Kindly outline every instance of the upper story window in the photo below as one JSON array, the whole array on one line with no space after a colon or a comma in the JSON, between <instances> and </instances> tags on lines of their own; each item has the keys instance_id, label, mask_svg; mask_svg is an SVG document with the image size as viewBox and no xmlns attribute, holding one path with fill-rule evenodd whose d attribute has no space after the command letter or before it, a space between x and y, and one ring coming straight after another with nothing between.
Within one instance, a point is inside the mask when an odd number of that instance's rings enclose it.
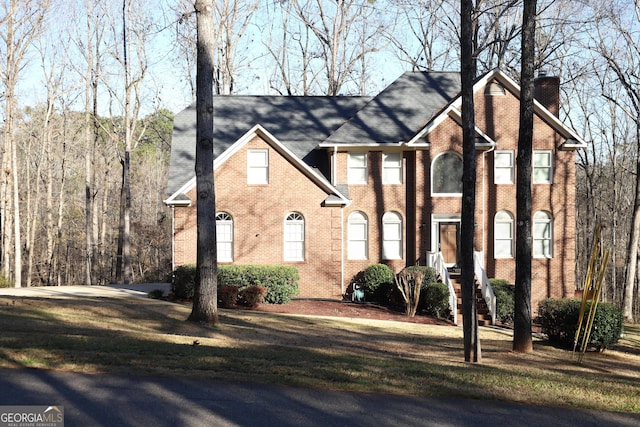
<instances>
[{"instance_id":1,"label":"upper story window","mask_svg":"<svg viewBox=\"0 0 640 427\"><path fill-rule=\"evenodd\" d=\"M533 256L536 258L552 258L553 254L552 225L552 216L547 212L543 211L539 211L535 213L533 220Z\"/></svg>"},{"instance_id":2,"label":"upper story window","mask_svg":"<svg viewBox=\"0 0 640 427\"><path fill-rule=\"evenodd\" d=\"M553 158L551 150L537 151L537 150L533 152L533 184L551 184L552 182L553 173L552 162Z\"/></svg>"},{"instance_id":3,"label":"upper story window","mask_svg":"<svg viewBox=\"0 0 640 427\"><path fill-rule=\"evenodd\" d=\"M383 184L402 184L402 153L382 153L382 180Z\"/></svg>"},{"instance_id":4,"label":"upper story window","mask_svg":"<svg viewBox=\"0 0 640 427\"><path fill-rule=\"evenodd\" d=\"M382 218L382 258L385 260L402 259L402 218L397 212L386 212Z\"/></svg>"},{"instance_id":5,"label":"upper story window","mask_svg":"<svg viewBox=\"0 0 640 427\"><path fill-rule=\"evenodd\" d=\"M514 151L511 150L507 151L500 151L496 150L494 153L494 184L514 184Z\"/></svg>"},{"instance_id":6,"label":"upper story window","mask_svg":"<svg viewBox=\"0 0 640 427\"><path fill-rule=\"evenodd\" d=\"M462 195L462 180L463 164L462 157L456 153L452 152L446 152L437 156L433 161L432 165L431 188L432 194L445 195Z\"/></svg>"},{"instance_id":7,"label":"upper story window","mask_svg":"<svg viewBox=\"0 0 640 427\"><path fill-rule=\"evenodd\" d=\"M361 212L357 211L350 214L348 218L348 259L368 259L368 223L366 215Z\"/></svg>"},{"instance_id":8,"label":"upper story window","mask_svg":"<svg viewBox=\"0 0 640 427\"><path fill-rule=\"evenodd\" d=\"M304 261L305 232L305 227L304 218L299 212L293 212L286 215L284 226L284 261Z\"/></svg>"},{"instance_id":9,"label":"upper story window","mask_svg":"<svg viewBox=\"0 0 640 427\"><path fill-rule=\"evenodd\" d=\"M367 184L368 170L367 153L349 153L348 158L348 184Z\"/></svg>"},{"instance_id":10,"label":"upper story window","mask_svg":"<svg viewBox=\"0 0 640 427\"><path fill-rule=\"evenodd\" d=\"M268 184L269 180L269 154L267 149L253 149L247 151L247 184Z\"/></svg>"},{"instance_id":11,"label":"upper story window","mask_svg":"<svg viewBox=\"0 0 640 427\"><path fill-rule=\"evenodd\" d=\"M233 262L233 219L227 212L221 212L216 215L216 233L217 255L217 260L223 262Z\"/></svg>"},{"instance_id":12,"label":"upper story window","mask_svg":"<svg viewBox=\"0 0 640 427\"><path fill-rule=\"evenodd\" d=\"M514 254L514 222L513 217L509 211L500 211L495 214L494 221L494 258L513 258Z\"/></svg>"}]
</instances>

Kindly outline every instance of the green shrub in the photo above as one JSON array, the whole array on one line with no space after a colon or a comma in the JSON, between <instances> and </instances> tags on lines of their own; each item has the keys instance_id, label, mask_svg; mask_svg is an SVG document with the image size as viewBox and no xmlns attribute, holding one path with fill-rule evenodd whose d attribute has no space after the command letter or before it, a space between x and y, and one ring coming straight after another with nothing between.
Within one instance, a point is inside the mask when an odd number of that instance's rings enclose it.
<instances>
[{"instance_id":1,"label":"green shrub","mask_svg":"<svg viewBox=\"0 0 640 427\"><path fill-rule=\"evenodd\" d=\"M262 286L249 286L241 289L239 295L239 299L243 305L254 308L264 301L265 296L267 292L267 288Z\"/></svg>"},{"instance_id":2,"label":"green shrub","mask_svg":"<svg viewBox=\"0 0 640 427\"><path fill-rule=\"evenodd\" d=\"M196 264L186 264L178 267L174 270L171 290L176 298L181 299L189 300L193 299L194 294L196 270Z\"/></svg>"},{"instance_id":3,"label":"green shrub","mask_svg":"<svg viewBox=\"0 0 640 427\"><path fill-rule=\"evenodd\" d=\"M421 289L421 299L424 305L423 310L429 315L444 318L448 317L450 313L449 300L449 290L447 284L440 282L432 282Z\"/></svg>"},{"instance_id":4,"label":"green shrub","mask_svg":"<svg viewBox=\"0 0 640 427\"><path fill-rule=\"evenodd\" d=\"M540 302L538 310L542 332L548 335L550 341L566 348L573 348L574 341L579 319L581 300L577 299L546 299ZM602 350L618 342L623 332L623 318L622 311L611 303L599 303L596 310L588 345ZM591 304L588 301L585 311L585 316L583 320L583 331ZM582 332L580 339L584 336Z\"/></svg>"},{"instance_id":5,"label":"green shrub","mask_svg":"<svg viewBox=\"0 0 640 427\"><path fill-rule=\"evenodd\" d=\"M384 264L372 264L364 270L363 277L364 281L363 285L365 293L365 299L373 301L383 302L387 302L390 298L391 293L395 287L394 282L394 272L390 267Z\"/></svg>"},{"instance_id":6,"label":"green shrub","mask_svg":"<svg viewBox=\"0 0 640 427\"><path fill-rule=\"evenodd\" d=\"M509 323L513 321L515 308L514 301L514 286L506 280L491 278L489 281L496 297L496 318L502 323Z\"/></svg>"},{"instance_id":7,"label":"green shrub","mask_svg":"<svg viewBox=\"0 0 640 427\"><path fill-rule=\"evenodd\" d=\"M217 278L218 286L233 286L239 289L249 286L263 286L268 290L264 300L267 303L279 304L288 303L298 292L298 282L299 278L298 271L294 267L273 265L219 265ZM174 272L172 291L176 298L189 300L193 299L195 285L196 265L191 264L178 267Z\"/></svg>"},{"instance_id":8,"label":"green shrub","mask_svg":"<svg viewBox=\"0 0 640 427\"><path fill-rule=\"evenodd\" d=\"M238 288L244 288L250 286L258 286L265 287L267 291L264 299L264 303L279 304L288 303L292 298L298 294L298 283L299 277L297 269L289 266L269 265L222 265L218 267L218 285L231 286L235 286Z\"/></svg>"}]
</instances>

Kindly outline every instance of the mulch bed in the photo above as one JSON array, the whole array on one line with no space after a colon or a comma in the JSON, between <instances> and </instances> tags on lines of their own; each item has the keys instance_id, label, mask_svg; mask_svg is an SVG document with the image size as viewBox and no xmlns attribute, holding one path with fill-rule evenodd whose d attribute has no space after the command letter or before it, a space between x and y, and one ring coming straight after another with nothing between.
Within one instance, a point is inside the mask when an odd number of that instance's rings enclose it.
<instances>
[{"instance_id":1,"label":"mulch bed","mask_svg":"<svg viewBox=\"0 0 640 427\"><path fill-rule=\"evenodd\" d=\"M331 300L309 299L294 299L286 304L261 304L252 310L264 312L307 315L328 316L366 319L381 320L388 320L421 324L442 325L453 325L452 322L428 316L417 314L412 318L408 317L404 311L400 311L387 307L372 303L356 303L347 301Z\"/></svg>"}]
</instances>

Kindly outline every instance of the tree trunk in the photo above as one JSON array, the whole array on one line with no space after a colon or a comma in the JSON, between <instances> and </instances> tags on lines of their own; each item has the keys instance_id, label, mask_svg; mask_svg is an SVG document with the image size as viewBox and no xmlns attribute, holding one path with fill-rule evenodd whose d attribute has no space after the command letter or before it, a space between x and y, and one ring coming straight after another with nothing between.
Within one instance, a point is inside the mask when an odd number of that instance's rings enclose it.
<instances>
[{"instance_id":1,"label":"tree trunk","mask_svg":"<svg viewBox=\"0 0 640 427\"><path fill-rule=\"evenodd\" d=\"M634 290L636 282L636 275L638 260L638 252L640 241L640 154L636 154L636 176L635 189L630 239L628 243L627 256L627 267L623 298L623 305L622 309L625 322L633 323L633 310ZM640 121L636 120L637 153L640 153Z\"/></svg>"},{"instance_id":2,"label":"tree trunk","mask_svg":"<svg viewBox=\"0 0 640 427\"><path fill-rule=\"evenodd\" d=\"M473 26L473 2L469 0L461 0L461 67L462 101L463 164L463 183L460 250L461 256L461 269L463 313L464 356L466 362L481 362L481 356L478 332L476 290L474 270L475 199L476 173L475 130L475 118L473 92L473 86L476 74L476 63L474 57Z\"/></svg>"},{"instance_id":3,"label":"tree trunk","mask_svg":"<svg viewBox=\"0 0 640 427\"><path fill-rule=\"evenodd\" d=\"M215 209L215 195L213 161L213 48L213 31L212 0L196 0L195 4L197 24L197 42L198 48L196 86L197 136L196 155L197 223L197 267L193 306L188 320L213 324L218 323L217 302L217 269Z\"/></svg>"},{"instance_id":4,"label":"tree trunk","mask_svg":"<svg viewBox=\"0 0 640 427\"><path fill-rule=\"evenodd\" d=\"M535 38L536 0L524 0L522 41L521 76L520 118L518 147L516 197L517 208L516 245L516 270L514 328L513 350L524 353L533 351L531 320L532 242L532 192L531 188L532 174L533 121L534 117L534 74Z\"/></svg>"}]
</instances>

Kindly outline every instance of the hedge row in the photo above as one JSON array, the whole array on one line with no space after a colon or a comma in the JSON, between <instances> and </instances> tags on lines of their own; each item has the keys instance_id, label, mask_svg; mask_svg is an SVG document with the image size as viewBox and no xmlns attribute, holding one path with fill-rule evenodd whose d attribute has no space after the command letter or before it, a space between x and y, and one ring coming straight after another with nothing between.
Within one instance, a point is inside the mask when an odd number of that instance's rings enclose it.
<instances>
[{"instance_id":1,"label":"hedge row","mask_svg":"<svg viewBox=\"0 0 640 427\"><path fill-rule=\"evenodd\" d=\"M298 292L298 283L299 277L297 269L289 266L267 265L218 265L218 287L229 286L235 287L240 290L249 287L266 288L266 294L264 298L264 303L279 304L288 303ZM174 279L172 285L172 291L177 298L189 300L193 298L195 282L196 266L191 264L178 267L174 272Z\"/></svg>"}]
</instances>

